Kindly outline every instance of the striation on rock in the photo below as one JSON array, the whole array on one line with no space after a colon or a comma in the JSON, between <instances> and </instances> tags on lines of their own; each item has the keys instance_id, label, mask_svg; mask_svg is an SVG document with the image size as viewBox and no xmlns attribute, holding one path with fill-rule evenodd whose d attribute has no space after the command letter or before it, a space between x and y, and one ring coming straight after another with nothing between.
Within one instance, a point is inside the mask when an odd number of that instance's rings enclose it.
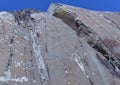
<instances>
[{"instance_id":1,"label":"striation on rock","mask_svg":"<svg viewBox=\"0 0 120 85\"><path fill-rule=\"evenodd\" d=\"M49 8L47 12L41 12L36 10L28 9L19 11L15 11L11 13L9 12L0 12L0 70L0 85L119 85L120 81L120 23L119 25L120 19L120 15L118 11L118 13L108 12L104 12L92 11L63 4L56 3L52 3Z\"/></svg>"}]
</instances>

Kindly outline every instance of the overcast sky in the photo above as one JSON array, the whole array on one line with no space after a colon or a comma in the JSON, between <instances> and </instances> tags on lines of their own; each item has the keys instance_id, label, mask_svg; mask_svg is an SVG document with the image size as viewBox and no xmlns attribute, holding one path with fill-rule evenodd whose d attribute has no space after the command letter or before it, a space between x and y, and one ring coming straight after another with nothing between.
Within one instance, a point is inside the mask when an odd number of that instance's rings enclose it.
<instances>
[{"instance_id":1,"label":"overcast sky","mask_svg":"<svg viewBox=\"0 0 120 85\"><path fill-rule=\"evenodd\" d=\"M120 12L120 0L0 0L0 11L3 10L1 11L5 10L8 11L19 10L27 8L38 9L36 10L46 11L48 8L51 2L57 2L66 4L75 6L88 9L92 10L105 11L113 11L118 12L116 11Z\"/></svg>"}]
</instances>

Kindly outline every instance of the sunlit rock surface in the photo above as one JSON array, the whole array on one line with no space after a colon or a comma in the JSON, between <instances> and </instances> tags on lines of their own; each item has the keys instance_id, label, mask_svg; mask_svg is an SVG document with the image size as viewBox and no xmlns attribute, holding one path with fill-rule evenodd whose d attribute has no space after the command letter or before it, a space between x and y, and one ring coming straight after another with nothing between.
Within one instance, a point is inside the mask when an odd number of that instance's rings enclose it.
<instances>
[{"instance_id":1,"label":"sunlit rock surface","mask_svg":"<svg viewBox=\"0 0 120 85\"><path fill-rule=\"evenodd\" d=\"M0 85L120 85L120 13L104 12L99 12L87 10L80 8L74 7L67 5L58 4L52 3L47 12L42 12L34 10L28 9L20 11L15 11L11 13L3 11L4 12L0 12Z\"/></svg>"}]
</instances>

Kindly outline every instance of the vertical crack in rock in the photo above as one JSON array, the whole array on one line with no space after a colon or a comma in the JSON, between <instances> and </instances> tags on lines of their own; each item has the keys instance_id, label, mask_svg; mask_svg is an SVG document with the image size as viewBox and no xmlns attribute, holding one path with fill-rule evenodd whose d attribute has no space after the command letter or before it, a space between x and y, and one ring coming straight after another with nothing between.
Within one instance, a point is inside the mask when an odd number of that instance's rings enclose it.
<instances>
[{"instance_id":1,"label":"vertical crack in rock","mask_svg":"<svg viewBox=\"0 0 120 85\"><path fill-rule=\"evenodd\" d=\"M40 73L41 78L41 82L44 83L44 81L48 80L47 71L45 67L43 58L40 51L41 51L37 43L38 42L36 32L30 31L30 32L32 39L33 43L32 44L34 52L34 55L38 64L38 66Z\"/></svg>"},{"instance_id":2,"label":"vertical crack in rock","mask_svg":"<svg viewBox=\"0 0 120 85\"><path fill-rule=\"evenodd\" d=\"M34 65L32 64L34 64L32 56L34 56L32 54L34 53L31 53L31 57L30 61L31 65L31 70L30 70L32 77L34 84L36 82L35 77L35 73L33 67L34 69ZM30 50L30 52L31 52L31 51Z\"/></svg>"},{"instance_id":3,"label":"vertical crack in rock","mask_svg":"<svg viewBox=\"0 0 120 85\"><path fill-rule=\"evenodd\" d=\"M114 55L107 47L102 41L98 35L90 28L85 25L77 16L75 13L70 12L67 10L63 8L58 6L58 8L57 6L53 13L53 17L54 16L60 19L74 30L75 30L76 34L80 37L84 37L89 45L98 52L102 54L106 59L109 63L107 64L110 64L113 70L116 74L118 77L120 74L120 65L119 58L118 60L116 56L114 56Z\"/></svg>"},{"instance_id":4,"label":"vertical crack in rock","mask_svg":"<svg viewBox=\"0 0 120 85\"><path fill-rule=\"evenodd\" d=\"M40 77L41 85L47 84L45 83L48 79L48 76L46 67L45 66L43 58L41 54L41 51L39 43L41 43L39 41L40 35L38 34L40 29L38 30L39 29L35 27L35 24L36 22L31 16L32 13L38 13L38 11L32 10L26 9L28 10L23 10L19 12L15 12L12 14L14 14L16 18L16 22L23 27L24 24L24 28L28 29L30 34L33 51L33 54L38 65L38 68L40 73Z\"/></svg>"},{"instance_id":5,"label":"vertical crack in rock","mask_svg":"<svg viewBox=\"0 0 120 85\"><path fill-rule=\"evenodd\" d=\"M118 29L120 29L120 27L114 19L118 18L119 16L115 16L113 12L112 19L109 15L100 12L102 17L96 16L97 18L94 19L100 18L97 21L92 18L89 16L93 16L95 12L85 11L87 10L75 8L67 5L63 5L55 3L53 3L50 8L49 8L47 13L40 13L39 11L28 9L19 11L15 11L11 13L5 12L1 12L0 15L0 39L1 51L0 55L2 56L1 59L3 65L1 65L1 70L0 72L2 76L0 76L0 84L5 85L13 84L17 85L17 84L34 85L38 84L43 85L50 85L54 84L56 85L65 84L69 85L74 84L83 84L85 85L89 83L91 85L98 83L99 85L104 84L112 85L113 84L119 84L120 72L120 58L119 51L119 39L117 43L116 41L118 34ZM80 20L77 16L72 10L76 12L80 11L81 13L80 17L85 18L85 21L88 20L87 23L92 26L97 27L104 22L105 18L108 22L106 26L108 27L112 25L112 26L116 28L114 32L109 32L112 33L117 32L115 36L109 39L101 40L106 36L112 36L111 34L105 35L101 38L89 27ZM56 62L56 59L52 58L51 59L47 58L47 61L44 61L44 56L43 58L42 53L45 57L49 51L53 49L54 51L56 45L54 45L48 49L48 46L52 44L51 41L48 45L48 38L52 39L53 41L54 35L56 35L56 39L59 35L61 40L64 40L59 44L62 46L58 46L56 50L57 54L52 53L53 56L58 55L62 53L63 57L58 60L65 59L70 59L70 60L64 60L64 62ZM54 25L54 22L48 20L51 16L51 14L57 18L61 19L64 23L61 23L59 20L56 22L58 27L61 27L61 26L58 25L63 25L62 27L65 28L65 29L55 30L56 29L51 29L47 26L49 25ZM71 47L72 49L68 48L66 51L58 49L62 48L62 49L68 44L72 45L71 44L76 45ZM64 24L68 24L67 25L72 29L66 31L66 25ZM66 58L66 56L68 56L73 52L75 53L70 57ZM79 49L78 43L81 47L86 49ZM66 43L65 39L69 40L70 43ZM87 54L82 53L84 50L87 51ZM75 62L78 68L74 67L74 62ZM68 35L72 35L73 36L69 39ZM52 66L53 63L57 63L57 65ZM60 65L64 66L62 68L60 67L55 67L58 66L62 66ZM77 37L72 34L76 33ZM90 22L91 18L93 21L92 23ZM52 26L50 27L56 28L56 26ZM73 41L77 39L77 43ZM84 13L90 13L90 15L86 14ZM50 33L49 35L47 32L48 30ZM16 62L20 60L24 60L19 62ZM50 64L52 65L50 65L46 64L46 62ZM101 29L102 32L105 29ZM89 61L89 55L91 59ZM96 23L99 22L100 20L100 24ZM57 70L58 72L54 74ZM79 81L79 79L84 81ZM43 14L47 14L46 16ZM59 31L59 34L55 34L58 33ZM57 38L55 41L58 40ZM98 12L95 13L98 14ZM72 62L71 59L72 56ZM65 32L66 34L64 35ZM83 40L84 42L81 41ZM82 52L77 52L80 51ZM97 61L99 60L100 62ZM78 73L81 72L80 74ZM107 76L106 78L104 77Z\"/></svg>"},{"instance_id":6,"label":"vertical crack in rock","mask_svg":"<svg viewBox=\"0 0 120 85\"><path fill-rule=\"evenodd\" d=\"M36 29L34 24L36 23L32 20L30 21L33 22L30 24L32 29L31 28L30 33L32 40L32 44L35 58L38 65L38 66L40 73L41 80L41 84L44 85L44 82L48 80L48 76L46 67L45 66L43 58L41 54L41 50L39 44L38 46L39 40L39 35L38 34L39 30L37 28ZM32 26L31 24L32 24L34 25ZM29 25L28 28L30 27Z\"/></svg>"},{"instance_id":7,"label":"vertical crack in rock","mask_svg":"<svg viewBox=\"0 0 120 85\"><path fill-rule=\"evenodd\" d=\"M6 84L10 81L19 82L28 81L28 79L24 76L20 78L12 78L11 68L12 69L11 67L14 54L14 34L13 36L14 31L13 30L12 37L9 38L9 47L10 51L9 49L9 55L10 55L8 59L8 63L4 73L6 75L1 77L0 76L0 81Z\"/></svg>"},{"instance_id":8,"label":"vertical crack in rock","mask_svg":"<svg viewBox=\"0 0 120 85\"><path fill-rule=\"evenodd\" d=\"M9 37L10 42L9 43L9 50L10 48L9 52L10 50L9 54L8 63L6 69L4 73L5 73L5 77L1 77L2 79L1 78L2 82L8 83L9 79L10 81L11 73L11 69L10 71L12 62L13 55L13 51L14 49L13 44L14 40L14 36L13 35L10 39Z\"/></svg>"}]
</instances>

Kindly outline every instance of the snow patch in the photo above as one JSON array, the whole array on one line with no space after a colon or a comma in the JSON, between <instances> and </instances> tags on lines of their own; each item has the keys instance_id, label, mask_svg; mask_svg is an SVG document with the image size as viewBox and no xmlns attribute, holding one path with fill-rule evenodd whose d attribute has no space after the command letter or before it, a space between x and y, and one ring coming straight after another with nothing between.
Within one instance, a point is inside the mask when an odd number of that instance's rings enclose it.
<instances>
[{"instance_id":1,"label":"snow patch","mask_svg":"<svg viewBox=\"0 0 120 85\"><path fill-rule=\"evenodd\" d=\"M94 71L92 74L93 75L95 75Z\"/></svg>"},{"instance_id":2,"label":"snow patch","mask_svg":"<svg viewBox=\"0 0 120 85\"><path fill-rule=\"evenodd\" d=\"M24 39L29 40L27 36L24 36Z\"/></svg>"},{"instance_id":3,"label":"snow patch","mask_svg":"<svg viewBox=\"0 0 120 85\"><path fill-rule=\"evenodd\" d=\"M42 81L49 79L48 78L47 72L45 67L43 58L41 54L41 49L39 47L37 37L36 32L34 32L30 31L33 43L32 45L34 50L34 54L36 61L37 62L40 73Z\"/></svg>"},{"instance_id":4,"label":"snow patch","mask_svg":"<svg viewBox=\"0 0 120 85\"><path fill-rule=\"evenodd\" d=\"M4 23L5 22L12 24L10 23L14 23L15 18L14 17L11 13L3 11L4 12L0 12L0 20L1 18L0 22L2 19Z\"/></svg>"},{"instance_id":5,"label":"snow patch","mask_svg":"<svg viewBox=\"0 0 120 85\"><path fill-rule=\"evenodd\" d=\"M113 22L111 20L107 20L107 22L111 24Z\"/></svg>"},{"instance_id":6,"label":"snow patch","mask_svg":"<svg viewBox=\"0 0 120 85\"><path fill-rule=\"evenodd\" d=\"M88 77L89 79L89 77L86 72L83 64L81 60L81 57L78 55L76 54L75 53L73 58L79 67L83 72L87 79Z\"/></svg>"},{"instance_id":7,"label":"snow patch","mask_svg":"<svg viewBox=\"0 0 120 85\"><path fill-rule=\"evenodd\" d=\"M31 17L37 20L39 20L45 17L45 14L43 13L35 13L31 14Z\"/></svg>"},{"instance_id":8,"label":"snow patch","mask_svg":"<svg viewBox=\"0 0 120 85\"><path fill-rule=\"evenodd\" d=\"M36 83L36 80L33 80L33 83Z\"/></svg>"},{"instance_id":9,"label":"snow patch","mask_svg":"<svg viewBox=\"0 0 120 85\"><path fill-rule=\"evenodd\" d=\"M21 56L23 56L23 53L20 53Z\"/></svg>"},{"instance_id":10,"label":"snow patch","mask_svg":"<svg viewBox=\"0 0 120 85\"><path fill-rule=\"evenodd\" d=\"M23 61L19 61L21 62L14 62L15 66L16 67L20 67L22 64L24 66L25 65Z\"/></svg>"},{"instance_id":11,"label":"snow patch","mask_svg":"<svg viewBox=\"0 0 120 85\"><path fill-rule=\"evenodd\" d=\"M4 76L0 77L0 81L3 82L13 81L14 82L21 82L21 83L25 81L26 83L28 80L28 78L24 76L20 78L12 78L11 75L12 74L10 70L9 68L9 70L4 72L6 76Z\"/></svg>"},{"instance_id":12,"label":"snow patch","mask_svg":"<svg viewBox=\"0 0 120 85\"><path fill-rule=\"evenodd\" d=\"M20 61L19 63L18 61L15 65L15 67L20 67L21 65Z\"/></svg>"}]
</instances>

